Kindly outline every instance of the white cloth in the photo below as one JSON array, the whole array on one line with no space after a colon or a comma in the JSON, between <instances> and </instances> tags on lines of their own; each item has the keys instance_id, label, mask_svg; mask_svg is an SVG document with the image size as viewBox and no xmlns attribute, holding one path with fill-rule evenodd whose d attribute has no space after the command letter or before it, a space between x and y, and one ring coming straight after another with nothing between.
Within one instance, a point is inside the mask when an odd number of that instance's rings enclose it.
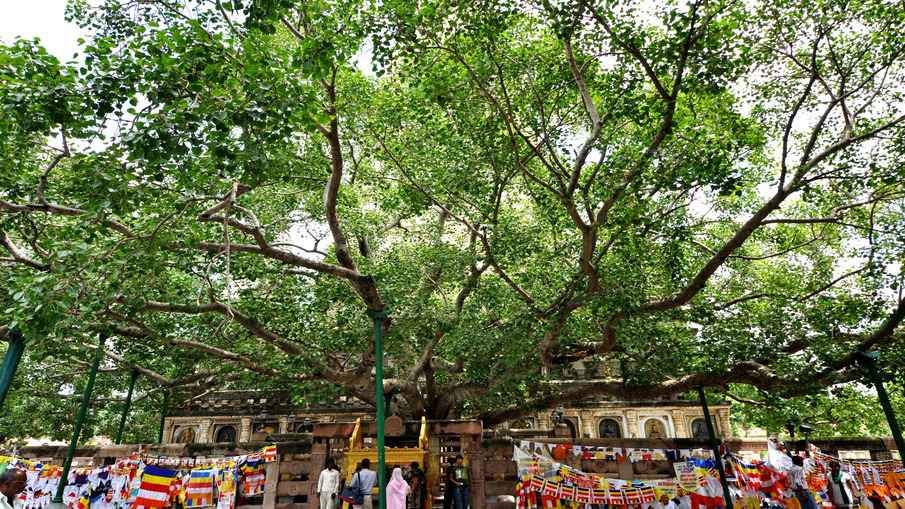
<instances>
[{"instance_id":1,"label":"white cloth","mask_svg":"<svg viewBox=\"0 0 905 509\"><path fill-rule=\"evenodd\" d=\"M11 502L5 495L0 495L0 509L22 509L23 505L21 501L16 497L14 497Z\"/></svg>"}]
</instances>

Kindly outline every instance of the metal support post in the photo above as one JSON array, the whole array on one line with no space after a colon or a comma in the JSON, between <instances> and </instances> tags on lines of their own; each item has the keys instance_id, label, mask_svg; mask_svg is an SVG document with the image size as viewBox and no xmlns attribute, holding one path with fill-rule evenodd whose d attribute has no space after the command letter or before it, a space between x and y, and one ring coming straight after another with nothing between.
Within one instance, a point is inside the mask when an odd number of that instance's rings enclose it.
<instances>
[{"instance_id":1,"label":"metal support post","mask_svg":"<svg viewBox=\"0 0 905 509\"><path fill-rule=\"evenodd\" d=\"M854 354L866 362L869 368L872 381L875 386L882 407L884 411L893 437L900 455L900 460L905 462L905 441L903 441L902 433L892 408L878 368L876 359L880 356L880 352L869 352L855 351Z\"/></svg>"},{"instance_id":2,"label":"metal support post","mask_svg":"<svg viewBox=\"0 0 905 509\"><path fill-rule=\"evenodd\" d=\"M373 319L375 334L375 367L376 389L377 433L379 504L380 509L386 509L386 495L385 491L386 483L385 460L385 435L384 428L385 422L384 407L383 372L382 320L392 312L390 310L380 311L366 310L366 314Z\"/></svg>"},{"instance_id":3,"label":"metal support post","mask_svg":"<svg viewBox=\"0 0 905 509\"><path fill-rule=\"evenodd\" d=\"M707 401L703 388L696 384L693 388L698 392L704 413L705 421L708 431L710 437L711 445L716 462L724 497L726 504L726 509L733 509L732 497L730 493L721 455L717 441L715 432L711 418Z\"/></svg>"},{"instance_id":4,"label":"metal support post","mask_svg":"<svg viewBox=\"0 0 905 509\"><path fill-rule=\"evenodd\" d=\"M121 442L127 417L129 411L135 383L140 373L134 368L130 370L131 379L127 395L125 401L118 430L115 441L118 446Z\"/></svg>"},{"instance_id":5,"label":"metal support post","mask_svg":"<svg viewBox=\"0 0 905 509\"><path fill-rule=\"evenodd\" d=\"M165 390L163 395L163 399L161 407L161 414L159 432L158 440L158 444L163 444L163 438L165 421L167 414L169 396L170 396L169 390Z\"/></svg>"},{"instance_id":6,"label":"metal support post","mask_svg":"<svg viewBox=\"0 0 905 509\"><path fill-rule=\"evenodd\" d=\"M2 412L2 408L24 351L25 343L23 335L21 331L18 327L13 327L8 334L9 345L0 370L0 412Z\"/></svg>"},{"instance_id":7,"label":"metal support post","mask_svg":"<svg viewBox=\"0 0 905 509\"><path fill-rule=\"evenodd\" d=\"M54 497L46 509L55 509L67 507L63 502L63 493L67 484L68 475L78 442L85 415L86 415L94 385L101 358L103 357L103 347L107 337L105 334L100 334L98 349L95 358L93 362L77 419L74 427L73 434L68 450L67 456L64 462L62 474Z\"/></svg>"}]
</instances>

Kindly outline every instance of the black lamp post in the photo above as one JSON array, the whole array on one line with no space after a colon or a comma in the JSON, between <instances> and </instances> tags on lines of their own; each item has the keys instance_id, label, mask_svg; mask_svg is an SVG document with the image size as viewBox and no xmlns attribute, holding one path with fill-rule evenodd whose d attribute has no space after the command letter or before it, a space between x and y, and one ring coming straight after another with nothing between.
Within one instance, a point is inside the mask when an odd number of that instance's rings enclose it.
<instances>
[{"instance_id":1,"label":"black lamp post","mask_svg":"<svg viewBox=\"0 0 905 509\"><path fill-rule=\"evenodd\" d=\"M802 424L801 423L798 427L799 432L804 435L805 439L804 440L804 448L806 456L810 456L809 449L809 436L812 431L812 427Z\"/></svg>"},{"instance_id":2,"label":"black lamp post","mask_svg":"<svg viewBox=\"0 0 905 509\"><path fill-rule=\"evenodd\" d=\"M791 420L789 420L785 425L785 429L787 430L789 434L791 439L795 439L795 422Z\"/></svg>"},{"instance_id":3,"label":"black lamp post","mask_svg":"<svg viewBox=\"0 0 905 509\"><path fill-rule=\"evenodd\" d=\"M563 406L557 406L551 413L551 421L554 427L559 424L563 422L563 418L565 410Z\"/></svg>"}]
</instances>

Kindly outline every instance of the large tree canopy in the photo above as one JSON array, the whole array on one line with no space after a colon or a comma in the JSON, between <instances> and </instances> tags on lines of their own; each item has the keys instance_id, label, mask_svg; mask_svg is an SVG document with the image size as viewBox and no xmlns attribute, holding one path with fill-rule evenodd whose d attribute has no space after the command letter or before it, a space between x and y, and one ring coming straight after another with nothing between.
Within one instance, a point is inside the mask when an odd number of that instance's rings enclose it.
<instances>
[{"instance_id":1,"label":"large tree canopy","mask_svg":"<svg viewBox=\"0 0 905 509\"><path fill-rule=\"evenodd\" d=\"M396 409L406 417L478 417L490 425L565 402L603 396L634 400L684 393L694 385L738 391L740 399L810 395L865 376L852 350L882 349L888 370L904 368L902 280L905 131L905 12L899 2L822 0L795 6L773 1L704 0L685 3L606 0L555 2L385 1L109 1L99 8L74 0L69 14L96 34L84 44L81 63L62 63L26 40L0 48L0 275L9 286L0 306L0 323L20 326L29 338L31 372L84 371L102 332L110 386L122 390L131 367L184 399L225 387L291 388L300 402L340 392L375 402L373 326L365 310L386 311L387 391L397 390ZM551 383L576 361L607 364L611 376L567 384ZM73 375L41 380L45 392L77 390Z\"/></svg>"}]
</instances>

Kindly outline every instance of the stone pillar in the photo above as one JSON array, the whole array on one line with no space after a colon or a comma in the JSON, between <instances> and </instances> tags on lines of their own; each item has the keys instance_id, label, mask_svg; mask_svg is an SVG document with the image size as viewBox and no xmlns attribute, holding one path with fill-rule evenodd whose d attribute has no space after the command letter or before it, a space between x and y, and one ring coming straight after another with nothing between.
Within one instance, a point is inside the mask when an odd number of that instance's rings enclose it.
<instances>
[{"instance_id":1,"label":"stone pillar","mask_svg":"<svg viewBox=\"0 0 905 509\"><path fill-rule=\"evenodd\" d=\"M626 411L625 414L626 419L628 428L628 436L625 438L638 438L638 431L637 412L633 411Z\"/></svg>"},{"instance_id":2,"label":"stone pillar","mask_svg":"<svg viewBox=\"0 0 905 509\"><path fill-rule=\"evenodd\" d=\"M238 442L249 442L251 435L251 430L253 419L252 417L242 417L240 423L240 428L239 433Z\"/></svg>"},{"instance_id":3,"label":"stone pillar","mask_svg":"<svg viewBox=\"0 0 905 509\"><path fill-rule=\"evenodd\" d=\"M326 463L329 453L329 437L317 437L312 440L312 446L310 460L310 466L312 481L315 474L317 474L326 467ZM337 462L338 467L341 461L341 460Z\"/></svg>"},{"instance_id":4,"label":"stone pillar","mask_svg":"<svg viewBox=\"0 0 905 509\"><path fill-rule=\"evenodd\" d=\"M724 439L732 437L732 430L730 421L729 416L730 413L728 409L720 409L718 412L720 425L721 429L719 435Z\"/></svg>"},{"instance_id":5,"label":"stone pillar","mask_svg":"<svg viewBox=\"0 0 905 509\"><path fill-rule=\"evenodd\" d=\"M174 437L173 435L175 427L176 426L172 419L166 419L164 424L163 437L162 443L175 443L178 439L178 437Z\"/></svg>"},{"instance_id":6,"label":"stone pillar","mask_svg":"<svg viewBox=\"0 0 905 509\"><path fill-rule=\"evenodd\" d=\"M626 461L616 461L618 472L618 478L624 480L629 481L634 479L634 472L633 465L630 459L626 458Z\"/></svg>"},{"instance_id":7,"label":"stone pillar","mask_svg":"<svg viewBox=\"0 0 905 509\"><path fill-rule=\"evenodd\" d=\"M581 422L581 426L582 438L590 438L596 435L594 427L594 422L593 413L590 411L580 411Z\"/></svg>"},{"instance_id":8,"label":"stone pillar","mask_svg":"<svg viewBox=\"0 0 905 509\"><path fill-rule=\"evenodd\" d=\"M198 435L196 441L198 443L208 443L213 442L211 437L212 427L212 419L203 419L200 421Z\"/></svg>"},{"instance_id":9,"label":"stone pillar","mask_svg":"<svg viewBox=\"0 0 905 509\"><path fill-rule=\"evenodd\" d=\"M278 483L280 479L279 467L281 462L278 454L277 460L269 463L265 467L265 489L263 497L263 507L271 508L276 506L277 498L277 493Z\"/></svg>"},{"instance_id":10,"label":"stone pillar","mask_svg":"<svg viewBox=\"0 0 905 509\"><path fill-rule=\"evenodd\" d=\"M676 438L690 438L690 433L686 430L685 421L685 413L681 410L671 410L672 420L674 425Z\"/></svg>"},{"instance_id":11,"label":"stone pillar","mask_svg":"<svg viewBox=\"0 0 905 509\"><path fill-rule=\"evenodd\" d=\"M471 470L472 476L472 483L470 497L470 509L485 509L486 505L485 500L485 479L484 456L483 448L480 442L473 441L468 444L466 452Z\"/></svg>"},{"instance_id":12,"label":"stone pillar","mask_svg":"<svg viewBox=\"0 0 905 509\"><path fill-rule=\"evenodd\" d=\"M279 433L288 433L290 432L288 428L288 416L284 415L279 417Z\"/></svg>"}]
</instances>

